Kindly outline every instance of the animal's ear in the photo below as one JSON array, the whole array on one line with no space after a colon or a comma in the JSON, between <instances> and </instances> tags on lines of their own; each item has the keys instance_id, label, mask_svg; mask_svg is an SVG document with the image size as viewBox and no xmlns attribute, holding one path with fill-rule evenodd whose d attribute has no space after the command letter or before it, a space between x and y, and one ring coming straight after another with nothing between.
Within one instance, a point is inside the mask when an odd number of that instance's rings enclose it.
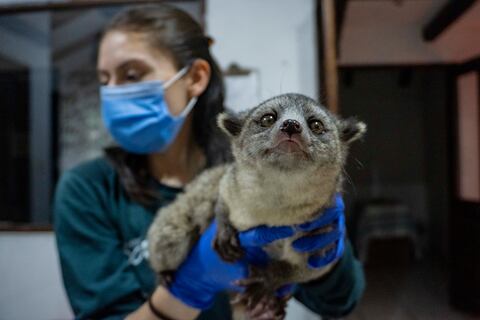
<instances>
[{"instance_id":1,"label":"animal's ear","mask_svg":"<svg viewBox=\"0 0 480 320\"><path fill-rule=\"evenodd\" d=\"M230 112L223 112L218 115L217 119L217 123L220 128L229 136L231 137L235 137L239 135L241 131L244 122L241 116Z\"/></svg>"},{"instance_id":2,"label":"animal's ear","mask_svg":"<svg viewBox=\"0 0 480 320\"><path fill-rule=\"evenodd\" d=\"M339 130L340 138L344 143L348 144L363 137L366 132L367 127L365 123L358 120L354 118L347 118L349 119L340 120L339 125Z\"/></svg>"}]
</instances>

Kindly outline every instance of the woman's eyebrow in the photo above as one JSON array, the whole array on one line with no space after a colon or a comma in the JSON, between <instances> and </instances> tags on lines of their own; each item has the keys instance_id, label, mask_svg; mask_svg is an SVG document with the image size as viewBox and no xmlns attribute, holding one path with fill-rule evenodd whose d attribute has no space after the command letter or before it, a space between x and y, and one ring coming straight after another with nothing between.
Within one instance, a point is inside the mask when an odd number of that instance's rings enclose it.
<instances>
[{"instance_id":1,"label":"woman's eyebrow","mask_svg":"<svg viewBox=\"0 0 480 320\"><path fill-rule=\"evenodd\" d=\"M132 64L142 66L146 66L146 65L142 60L133 58L131 59L129 59L119 64L114 68L117 69L124 69L128 67Z\"/></svg>"},{"instance_id":2,"label":"woman's eyebrow","mask_svg":"<svg viewBox=\"0 0 480 320\"><path fill-rule=\"evenodd\" d=\"M138 59L129 59L124 61L119 64L115 65L112 69L112 70L123 69L127 67L132 63L137 63L142 62ZM97 74L103 73L108 75L109 71L105 69L97 68Z\"/></svg>"}]
</instances>

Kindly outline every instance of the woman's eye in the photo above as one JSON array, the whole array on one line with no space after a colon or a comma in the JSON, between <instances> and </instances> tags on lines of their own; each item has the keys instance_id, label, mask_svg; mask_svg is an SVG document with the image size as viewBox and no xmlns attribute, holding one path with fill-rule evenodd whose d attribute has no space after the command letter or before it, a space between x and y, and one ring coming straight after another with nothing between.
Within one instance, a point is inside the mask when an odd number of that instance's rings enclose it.
<instances>
[{"instance_id":1,"label":"woman's eye","mask_svg":"<svg viewBox=\"0 0 480 320\"><path fill-rule=\"evenodd\" d=\"M273 114L267 114L263 116L260 121L260 125L263 127L268 127L272 126L275 122L276 120L276 116Z\"/></svg>"},{"instance_id":2,"label":"woman's eye","mask_svg":"<svg viewBox=\"0 0 480 320\"><path fill-rule=\"evenodd\" d=\"M126 72L125 79L126 82L137 82L141 80L141 74L135 70L134 70L131 69Z\"/></svg>"},{"instance_id":3,"label":"woman's eye","mask_svg":"<svg viewBox=\"0 0 480 320\"><path fill-rule=\"evenodd\" d=\"M318 120L312 120L309 122L309 126L313 133L318 134L322 134L326 132L326 130L322 122Z\"/></svg>"}]
</instances>

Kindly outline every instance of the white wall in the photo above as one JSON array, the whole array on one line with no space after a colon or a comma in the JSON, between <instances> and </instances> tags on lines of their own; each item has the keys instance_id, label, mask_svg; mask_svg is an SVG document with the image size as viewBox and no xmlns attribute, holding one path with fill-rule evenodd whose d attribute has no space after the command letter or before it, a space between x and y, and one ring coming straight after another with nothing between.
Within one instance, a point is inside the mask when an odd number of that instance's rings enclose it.
<instances>
[{"instance_id":1,"label":"white wall","mask_svg":"<svg viewBox=\"0 0 480 320\"><path fill-rule=\"evenodd\" d=\"M0 294L0 319L22 320L35 319L42 320L69 319L73 318L71 310L67 301L61 279L55 241L52 232L36 232L32 233L18 232L1 232L0 237L0 280L1 285Z\"/></svg>"},{"instance_id":2,"label":"white wall","mask_svg":"<svg viewBox=\"0 0 480 320\"><path fill-rule=\"evenodd\" d=\"M212 47L212 51L222 69L226 69L234 61L241 66L257 71L260 79L260 101L280 93L293 92L302 93L318 99L317 48L316 44L315 1L311 0L208 0L206 7L206 29L208 34L214 38L215 42Z\"/></svg>"}]
</instances>

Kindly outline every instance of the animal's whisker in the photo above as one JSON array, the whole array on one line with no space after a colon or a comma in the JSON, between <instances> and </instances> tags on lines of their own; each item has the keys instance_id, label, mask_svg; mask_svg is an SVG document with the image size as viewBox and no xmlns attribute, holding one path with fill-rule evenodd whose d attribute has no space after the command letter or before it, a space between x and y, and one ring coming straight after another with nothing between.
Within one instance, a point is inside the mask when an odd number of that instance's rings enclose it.
<instances>
[{"instance_id":1,"label":"animal's whisker","mask_svg":"<svg viewBox=\"0 0 480 320\"><path fill-rule=\"evenodd\" d=\"M353 181L350 176L346 170L344 165L342 165L342 171L347 181L352 187L353 192L354 196L357 196L357 192L356 187Z\"/></svg>"},{"instance_id":2,"label":"animal's whisker","mask_svg":"<svg viewBox=\"0 0 480 320\"><path fill-rule=\"evenodd\" d=\"M357 167L357 168L362 169L366 168L365 167L363 163L357 158L353 158L353 159L358 166Z\"/></svg>"}]
</instances>

